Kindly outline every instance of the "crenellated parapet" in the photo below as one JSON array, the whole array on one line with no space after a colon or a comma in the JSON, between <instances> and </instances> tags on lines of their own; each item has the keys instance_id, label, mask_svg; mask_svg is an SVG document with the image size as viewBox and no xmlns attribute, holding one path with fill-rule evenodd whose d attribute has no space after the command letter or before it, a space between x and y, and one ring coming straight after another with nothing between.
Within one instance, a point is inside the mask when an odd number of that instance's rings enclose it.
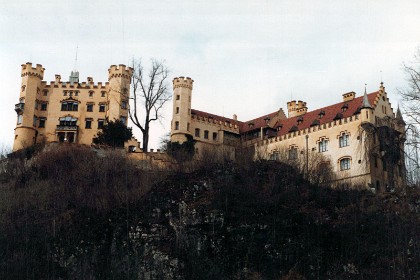
<instances>
[{"instance_id":1,"label":"crenellated parapet","mask_svg":"<svg viewBox=\"0 0 420 280\"><path fill-rule=\"evenodd\" d=\"M127 67L127 66L123 64L119 64L118 66L112 64L108 70L109 74L108 77L109 81L111 78L120 78L131 79L132 74L134 70L130 67Z\"/></svg>"},{"instance_id":2,"label":"crenellated parapet","mask_svg":"<svg viewBox=\"0 0 420 280\"><path fill-rule=\"evenodd\" d=\"M39 64L36 64L36 67L32 67L32 63L30 62L25 63L27 64L22 64L21 77L30 76L38 77L38 78L42 80L44 74L45 68L41 67L43 66Z\"/></svg>"},{"instance_id":3,"label":"crenellated parapet","mask_svg":"<svg viewBox=\"0 0 420 280\"><path fill-rule=\"evenodd\" d=\"M193 80L189 77L184 78L184 77L180 76L182 77L177 77L173 79L173 87L174 91L176 88L187 88L191 90L192 90L193 86L193 84L194 80Z\"/></svg>"},{"instance_id":4,"label":"crenellated parapet","mask_svg":"<svg viewBox=\"0 0 420 280\"><path fill-rule=\"evenodd\" d=\"M52 81L49 83L45 82L47 81L42 81L41 84L43 88L62 88L83 89L105 89L109 86L109 82L104 82L106 83L99 82L95 84L92 82L86 82L74 83L57 81Z\"/></svg>"}]
</instances>

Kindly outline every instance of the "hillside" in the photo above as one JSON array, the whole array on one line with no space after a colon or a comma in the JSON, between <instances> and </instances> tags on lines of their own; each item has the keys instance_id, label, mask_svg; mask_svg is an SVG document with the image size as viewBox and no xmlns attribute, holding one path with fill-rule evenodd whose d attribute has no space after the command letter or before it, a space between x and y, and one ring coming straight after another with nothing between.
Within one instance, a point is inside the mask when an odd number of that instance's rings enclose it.
<instances>
[{"instance_id":1,"label":"hillside","mask_svg":"<svg viewBox=\"0 0 420 280\"><path fill-rule=\"evenodd\" d=\"M418 189L405 189L395 193L373 194L369 192L330 189L309 184L292 167L276 162L255 162L244 164L209 165L192 173L169 173L140 171L120 154L112 151L99 155L90 149L78 147L70 147L63 149L51 149L32 158L30 166L23 164L23 160L16 159L10 162L1 176L0 221L0 279L420 279L419 216L420 195Z\"/></svg>"}]
</instances>

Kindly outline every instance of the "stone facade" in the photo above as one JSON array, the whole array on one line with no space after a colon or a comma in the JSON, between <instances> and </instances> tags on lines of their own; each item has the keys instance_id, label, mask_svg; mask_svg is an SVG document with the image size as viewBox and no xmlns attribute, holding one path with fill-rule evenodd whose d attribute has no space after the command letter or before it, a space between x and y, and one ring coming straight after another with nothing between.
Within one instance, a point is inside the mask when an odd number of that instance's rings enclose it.
<instances>
[{"instance_id":1,"label":"stone facade","mask_svg":"<svg viewBox=\"0 0 420 280\"><path fill-rule=\"evenodd\" d=\"M88 77L86 82L79 82L79 75L78 71L72 71L68 82L63 82L60 75L55 75L55 81L48 83L43 79L45 69L38 63L34 68L30 62L22 65L21 75L22 79L19 101L15 106L17 114L17 124L15 130L13 152L40 142L66 142L90 145L97 133L99 128L103 125L106 119L127 122L128 113L130 81L133 69L124 65L111 65L108 71L108 82L95 84L92 78Z\"/></svg>"},{"instance_id":2,"label":"stone facade","mask_svg":"<svg viewBox=\"0 0 420 280\"><path fill-rule=\"evenodd\" d=\"M405 166L403 157L405 124L398 109L395 115L382 82L378 91L357 97L355 92L344 93L342 102L309 112L305 101L292 101L287 103L288 117L282 109L249 121L238 121L237 117L227 118L196 110L191 108L193 79L181 77L173 79L174 95L173 106L173 115L171 127L171 141L181 143L190 138L195 139L196 157L203 160L218 159L235 159L250 151L254 159L266 159L286 161L299 167L309 174L309 169L322 172L321 166L327 164L333 172L331 179L336 185L348 185L373 188L380 190L393 187L404 183Z\"/></svg>"}]
</instances>

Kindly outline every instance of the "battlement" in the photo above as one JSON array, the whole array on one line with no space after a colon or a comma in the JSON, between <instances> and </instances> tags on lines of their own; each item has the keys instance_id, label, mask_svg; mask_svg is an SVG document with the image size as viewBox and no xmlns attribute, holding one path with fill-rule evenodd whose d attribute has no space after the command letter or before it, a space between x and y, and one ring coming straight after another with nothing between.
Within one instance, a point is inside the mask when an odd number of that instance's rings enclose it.
<instances>
[{"instance_id":1,"label":"battlement","mask_svg":"<svg viewBox=\"0 0 420 280\"><path fill-rule=\"evenodd\" d=\"M118 66L112 64L108 70L109 73L108 78L109 79L117 77L122 77L127 79L131 79L132 74L134 70L130 67L127 67L127 66L123 64L119 64Z\"/></svg>"},{"instance_id":2,"label":"battlement","mask_svg":"<svg viewBox=\"0 0 420 280\"><path fill-rule=\"evenodd\" d=\"M30 62L25 63L27 64L22 64L21 77L28 76L34 76L40 78L42 81L43 77L45 68L41 67L43 66L39 64L36 64L36 67L32 67L32 63Z\"/></svg>"},{"instance_id":3,"label":"battlement","mask_svg":"<svg viewBox=\"0 0 420 280\"><path fill-rule=\"evenodd\" d=\"M75 83L71 84L69 81L65 82L61 82L60 80L56 81L52 81L49 83L45 82L47 81L43 81L42 80L41 85L46 88L68 88L89 89L95 89L99 88L104 89L109 85L109 82L104 82L106 83L98 82L99 83L95 84L92 82L87 82Z\"/></svg>"},{"instance_id":4,"label":"battlement","mask_svg":"<svg viewBox=\"0 0 420 280\"><path fill-rule=\"evenodd\" d=\"M343 102L345 102L353 100L355 98L356 94L355 92L350 92L346 93L342 95L343 97Z\"/></svg>"},{"instance_id":5,"label":"battlement","mask_svg":"<svg viewBox=\"0 0 420 280\"><path fill-rule=\"evenodd\" d=\"M181 76L179 77L175 77L173 80L173 89L175 89L181 87L187 88L191 90L192 90L194 80L193 80L189 77L185 77Z\"/></svg>"},{"instance_id":6,"label":"battlement","mask_svg":"<svg viewBox=\"0 0 420 280\"><path fill-rule=\"evenodd\" d=\"M297 101L297 103L294 99L293 101L287 102L288 112L288 117L291 118L289 117L299 116L305 114L307 111L307 107L306 105L307 103L300 100Z\"/></svg>"}]
</instances>

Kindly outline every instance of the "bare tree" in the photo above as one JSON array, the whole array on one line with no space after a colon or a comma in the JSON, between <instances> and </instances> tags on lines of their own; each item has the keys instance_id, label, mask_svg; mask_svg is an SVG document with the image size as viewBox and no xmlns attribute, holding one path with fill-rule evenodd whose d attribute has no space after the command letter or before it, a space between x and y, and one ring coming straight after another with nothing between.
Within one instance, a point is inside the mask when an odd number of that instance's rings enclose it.
<instances>
[{"instance_id":1,"label":"bare tree","mask_svg":"<svg viewBox=\"0 0 420 280\"><path fill-rule=\"evenodd\" d=\"M129 112L129 116L134 125L138 127L141 130L143 138L143 150L147 152L149 140L149 134L151 122L159 120L162 118L161 111L165 103L171 99L172 95L168 83L169 70L164 64L164 62L153 59L152 58L150 71L145 70L140 60L138 61L133 60L132 67L134 69L132 77L132 90L130 98L132 101Z\"/></svg>"},{"instance_id":2,"label":"bare tree","mask_svg":"<svg viewBox=\"0 0 420 280\"><path fill-rule=\"evenodd\" d=\"M416 125L420 125L420 48L419 46L412 62L408 63L403 63L403 71L405 72L407 81L407 87L399 90L399 94L401 95L402 99L402 103L404 110L405 115L408 117L408 122Z\"/></svg>"},{"instance_id":3,"label":"bare tree","mask_svg":"<svg viewBox=\"0 0 420 280\"><path fill-rule=\"evenodd\" d=\"M420 127L420 46L413 57L413 61L407 63L403 63L402 69L406 76L407 86L398 90L399 93L402 98L402 104L403 112L406 118L407 126L405 148L405 153L407 176L408 181L412 184L418 184L420 181L420 172L419 155L418 153L420 141L420 133L419 135Z\"/></svg>"}]
</instances>

